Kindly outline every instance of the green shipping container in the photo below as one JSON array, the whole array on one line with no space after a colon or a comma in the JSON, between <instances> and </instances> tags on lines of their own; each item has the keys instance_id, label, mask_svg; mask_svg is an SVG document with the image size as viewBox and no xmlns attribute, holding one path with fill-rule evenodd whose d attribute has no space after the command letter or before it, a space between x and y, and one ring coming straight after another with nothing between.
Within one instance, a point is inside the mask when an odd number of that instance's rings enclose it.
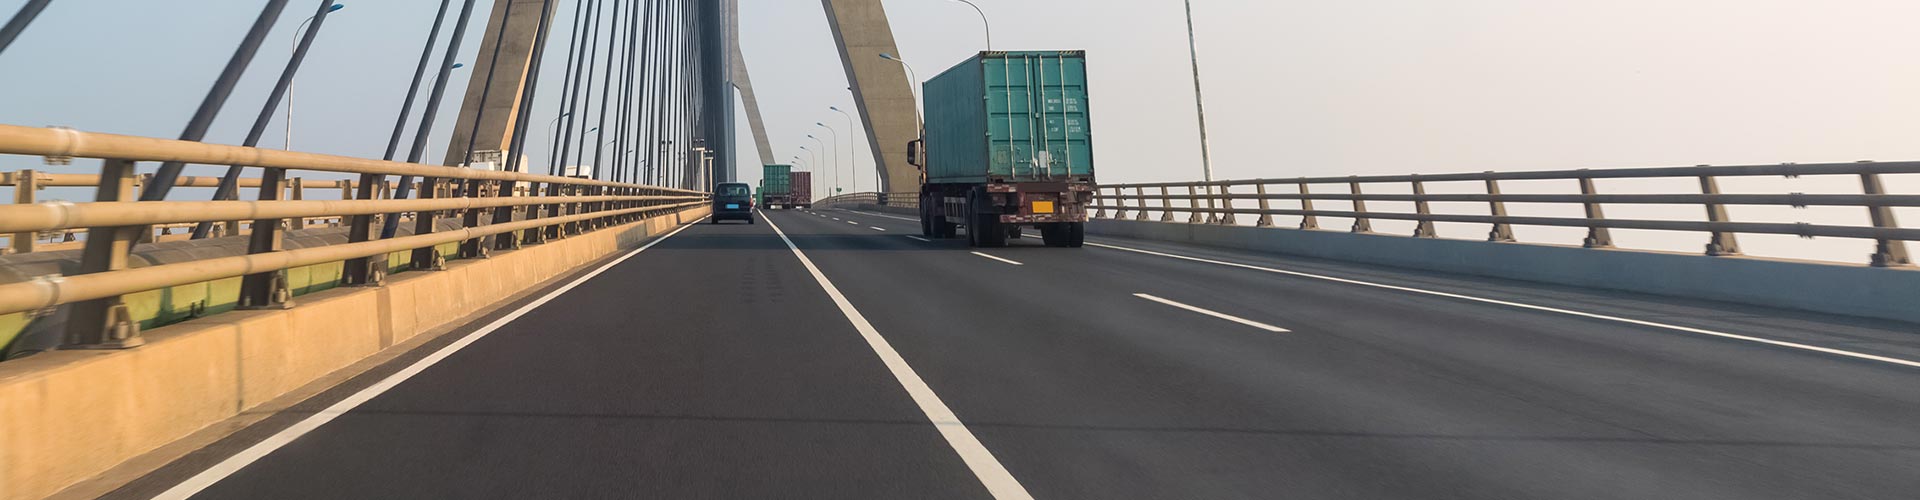
<instances>
[{"instance_id":1,"label":"green shipping container","mask_svg":"<svg viewBox=\"0 0 1920 500\"><path fill-rule=\"evenodd\" d=\"M763 195L779 197L787 196L791 188L791 165L764 165L762 182L761 186Z\"/></svg>"},{"instance_id":2,"label":"green shipping container","mask_svg":"<svg viewBox=\"0 0 1920 500\"><path fill-rule=\"evenodd\" d=\"M1084 51L1019 51L1011 52L981 52L925 83L927 183L972 183L1076 180L1091 181L1094 173L1090 135Z\"/></svg>"}]
</instances>

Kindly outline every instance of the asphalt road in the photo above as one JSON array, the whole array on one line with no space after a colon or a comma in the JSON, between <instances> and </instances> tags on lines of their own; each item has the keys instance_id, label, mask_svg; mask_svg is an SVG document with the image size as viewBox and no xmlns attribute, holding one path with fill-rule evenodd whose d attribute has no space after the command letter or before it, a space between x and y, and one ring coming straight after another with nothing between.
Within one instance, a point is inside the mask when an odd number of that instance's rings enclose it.
<instances>
[{"instance_id":1,"label":"asphalt road","mask_svg":"<svg viewBox=\"0 0 1920 500\"><path fill-rule=\"evenodd\" d=\"M213 482L194 498L977 498L1029 494L1037 498L1914 498L1920 481L1920 366L1920 327L1097 237L1084 249L1042 248L1035 237L976 252L960 240L918 241L916 223L887 214L783 211L756 225L695 225L495 329L472 325L485 336L256 460L199 477ZM225 442L119 493L149 496L254 443Z\"/></svg>"}]
</instances>

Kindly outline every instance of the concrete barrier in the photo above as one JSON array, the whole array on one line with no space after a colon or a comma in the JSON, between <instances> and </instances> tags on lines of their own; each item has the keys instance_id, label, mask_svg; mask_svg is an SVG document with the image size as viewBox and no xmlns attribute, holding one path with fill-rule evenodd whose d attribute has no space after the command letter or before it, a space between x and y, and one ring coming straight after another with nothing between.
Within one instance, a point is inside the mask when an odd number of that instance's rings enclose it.
<instances>
[{"instance_id":1,"label":"concrete barrier","mask_svg":"<svg viewBox=\"0 0 1920 500\"><path fill-rule=\"evenodd\" d=\"M1165 241L1415 269L1717 301L1920 323L1920 270L1749 257L1712 257L1703 255L1535 244L1436 239L1346 232L1139 221L1097 220L1088 223L1089 234Z\"/></svg>"},{"instance_id":2,"label":"concrete barrier","mask_svg":"<svg viewBox=\"0 0 1920 500\"><path fill-rule=\"evenodd\" d=\"M708 215L705 206L495 255L489 259L454 261L445 271L397 274L384 287L335 289L302 296L293 309L237 311L147 331L143 347L116 351L56 351L0 364L0 499L41 498L168 443L257 406L422 333L451 324L526 289L617 252L633 248L676 227Z\"/></svg>"}]
</instances>

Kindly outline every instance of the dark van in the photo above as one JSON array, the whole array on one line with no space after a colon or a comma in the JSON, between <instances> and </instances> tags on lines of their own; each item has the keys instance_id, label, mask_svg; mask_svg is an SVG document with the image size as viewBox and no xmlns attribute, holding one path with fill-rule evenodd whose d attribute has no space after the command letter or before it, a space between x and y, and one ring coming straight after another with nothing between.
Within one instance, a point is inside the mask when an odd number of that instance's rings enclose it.
<instances>
[{"instance_id":1,"label":"dark van","mask_svg":"<svg viewBox=\"0 0 1920 500\"><path fill-rule=\"evenodd\" d=\"M712 215L712 223L717 224L724 220L744 220L750 224L754 224L752 187L744 183L721 183L716 186L714 191Z\"/></svg>"}]
</instances>

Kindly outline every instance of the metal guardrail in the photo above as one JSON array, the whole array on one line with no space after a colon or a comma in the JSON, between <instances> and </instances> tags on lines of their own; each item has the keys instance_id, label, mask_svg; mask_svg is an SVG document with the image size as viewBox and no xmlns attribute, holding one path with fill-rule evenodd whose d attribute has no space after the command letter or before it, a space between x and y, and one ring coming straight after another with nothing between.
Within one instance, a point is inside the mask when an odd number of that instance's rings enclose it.
<instances>
[{"instance_id":1,"label":"metal guardrail","mask_svg":"<svg viewBox=\"0 0 1920 500\"><path fill-rule=\"evenodd\" d=\"M918 192L881 193L867 192L860 192L832 196L815 202L815 206L823 208L841 207L867 205L874 205L898 208L918 208Z\"/></svg>"},{"instance_id":2,"label":"metal guardrail","mask_svg":"<svg viewBox=\"0 0 1920 500\"><path fill-rule=\"evenodd\" d=\"M84 248L77 273L69 276L45 276L26 282L0 284L0 315L69 307L65 345L82 348L123 348L143 343L121 296L160 288L243 276L239 302L246 308L282 308L292 306L285 269L345 260L345 285L377 286L385 279L385 260L370 257L410 250L414 269L442 269L445 258L433 246L459 241L461 257L484 257L486 253L568 236L708 203L708 192L586 179L480 170L46 128L0 125L0 154L43 156L52 164L65 164L75 157L104 159L100 175L20 173L0 177L28 197L40 185L98 186L94 202L0 205L0 233L32 234L85 228ZM259 188L257 201L135 201L136 164L141 161L177 161L191 164L236 165L264 168L264 176L247 184ZM134 246L153 239L153 227L237 221L252 220L247 254L133 268L127 265ZM289 192L286 170L368 174L376 185L390 187L384 176L401 175L419 178L421 199L379 199L370 186L342 180L320 185L342 188L343 200L300 200L299 188ZM341 217L350 228L347 244L286 250L281 245L288 222ZM379 240L375 219L411 214L414 234ZM435 232L437 216L461 216L461 229ZM182 185L197 185L218 179L182 178ZM435 186L442 182L458 186L457 192Z\"/></svg>"},{"instance_id":3,"label":"metal guardrail","mask_svg":"<svg viewBox=\"0 0 1920 500\"><path fill-rule=\"evenodd\" d=\"M1851 163L1676 167L1374 176L1327 177L1101 185L1097 192L1094 219L1155 220L1149 212L1159 212L1158 222L1174 222L1176 213L1187 214L1187 223L1234 225L1236 215L1259 216L1256 226L1272 227L1274 215L1301 216L1300 229L1320 229L1317 217L1353 218L1352 232L1372 232L1371 219L1416 221L1413 237L1436 238L1435 222L1489 224L1489 241L1514 242L1513 225L1588 228L1584 244L1590 248L1614 248L1610 228L1702 232L1709 234L1705 253L1716 256L1741 254L1735 234L1744 233L1871 239L1877 243L1870 263L1878 267L1912 266L1905 242L1920 240L1920 228L1902 228L1896 223L1893 207L1920 207L1920 195L1886 194L1882 174L1920 174L1920 162L1859 162ZM1722 194L1717 179L1726 177L1858 175L1863 194ZM1726 207L1732 205L1825 206L1859 207L1869 215L1871 226L1858 226L1732 221ZM1700 193L1636 194L1601 194L1595 189L1595 179L1653 179L1658 178L1697 178ZM1706 221L1611 219L1604 215L1605 204L1682 204L1702 206ZM1584 208L1585 218L1509 216L1506 203L1577 204ZM1562 180L1578 187L1578 194L1502 194L1500 181ZM1426 194L1427 182L1483 182L1483 194ZM1435 214L1431 202L1483 202L1489 207L1486 214ZM1366 202L1413 202L1413 213L1371 211ZM1365 185L1409 184L1413 194L1367 194ZM1315 200L1348 202L1351 210L1315 209ZM1258 209L1234 206L1237 200L1257 200ZM1290 186L1292 192L1268 192L1273 186ZM1276 208L1275 202L1286 202L1300 208ZM1318 185L1341 185L1337 193Z\"/></svg>"}]
</instances>

